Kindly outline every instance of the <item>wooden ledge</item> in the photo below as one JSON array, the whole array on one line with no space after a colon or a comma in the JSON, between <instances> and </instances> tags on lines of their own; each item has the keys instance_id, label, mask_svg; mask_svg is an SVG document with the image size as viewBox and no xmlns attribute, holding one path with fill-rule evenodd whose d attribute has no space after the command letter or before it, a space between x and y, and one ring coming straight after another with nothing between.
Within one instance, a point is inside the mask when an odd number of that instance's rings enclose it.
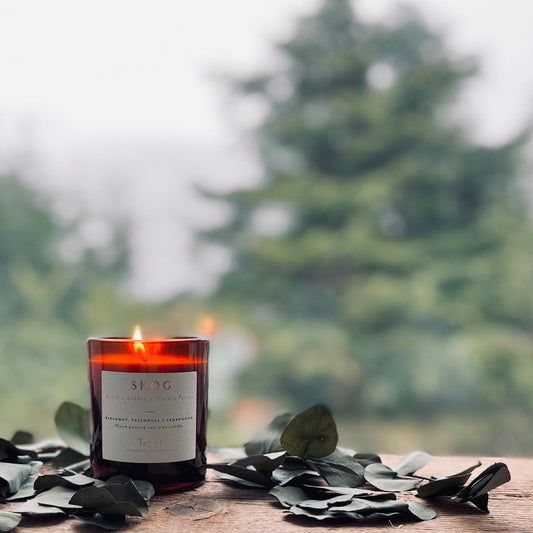
<instances>
[{"instance_id":1,"label":"wooden ledge","mask_svg":"<svg viewBox=\"0 0 533 533\"><path fill-rule=\"evenodd\" d=\"M154 497L149 514L146 518L127 517L127 525L118 531L152 533L166 533L172 531L211 533L320 533L357 528L377 533L394 531L390 523L339 523L298 520L289 516L265 490L241 488L230 486L216 479L216 475L209 469L208 479L204 485L191 491ZM431 504L438 514L435 520L423 522L411 522L403 525L401 531L452 533L481 533L485 532L510 533L531 533L533 529L533 459L523 458L443 457L434 457L419 474L440 476L454 474L472 465L478 458L482 463L482 469L498 461L506 462L513 477L510 482L491 491L489 502L490 514L484 514L469 504L451 506L445 503ZM24 521L15 531L47 531L52 532L100 533L104 530L83 525L72 519L39 523ZM385 455L381 457L385 464L393 464L398 457ZM400 521L393 523L394 527L400 525ZM2 510L10 510L5 505ZM402 494L406 499L411 496Z\"/></svg>"}]
</instances>

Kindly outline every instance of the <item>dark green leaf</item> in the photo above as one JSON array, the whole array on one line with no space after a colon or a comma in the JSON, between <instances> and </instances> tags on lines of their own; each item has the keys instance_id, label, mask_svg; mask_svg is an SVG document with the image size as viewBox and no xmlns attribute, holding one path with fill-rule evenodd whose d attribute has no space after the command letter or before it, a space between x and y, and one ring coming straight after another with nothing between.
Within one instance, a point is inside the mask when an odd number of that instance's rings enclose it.
<instances>
[{"instance_id":1,"label":"dark green leaf","mask_svg":"<svg viewBox=\"0 0 533 533\"><path fill-rule=\"evenodd\" d=\"M304 516L318 520L334 519L336 517L334 512L329 511L331 510L318 511L314 511L310 509L306 508L302 508L295 505L289 509L292 514L299 516Z\"/></svg>"},{"instance_id":2,"label":"dark green leaf","mask_svg":"<svg viewBox=\"0 0 533 533\"><path fill-rule=\"evenodd\" d=\"M293 469L279 468L274 470L272 474L273 479L279 483L279 485L284 485L312 477L318 477L320 474L315 470L309 468Z\"/></svg>"},{"instance_id":3,"label":"dark green leaf","mask_svg":"<svg viewBox=\"0 0 533 533\"><path fill-rule=\"evenodd\" d=\"M231 464L212 464L208 467L215 470L221 479L249 486L258 487L272 487L274 483L270 476L267 476L253 469Z\"/></svg>"},{"instance_id":4,"label":"dark green leaf","mask_svg":"<svg viewBox=\"0 0 533 533\"><path fill-rule=\"evenodd\" d=\"M372 453L357 453L353 455L353 457L356 461L364 467L365 467L369 464L380 463L382 462L380 457L376 454Z\"/></svg>"},{"instance_id":5,"label":"dark green leaf","mask_svg":"<svg viewBox=\"0 0 533 533\"><path fill-rule=\"evenodd\" d=\"M0 438L0 461L10 461L14 462L18 461L18 457L29 457L33 459L37 459L37 454L31 450L27 450L20 448L16 446L11 442L5 439Z\"/></svg>"},{"instance_id":6,"label":"dark green leaf","mask_svg":"<svg viewBox=\"0 0 533 533\"><path fill-rule=\"evenodd\" d=\"M93 485L95 481L94 478L78 474L74 475L69 475L50 474L39 476L35 481L34 488L37 490L42 491L50 489L56 486L63 486L77 489L86 486Z\"/></svg>"},{"instance_id":7,"label":"dark green leaf","mask_svg":"<svg viewBox=\"0 0 533 533\"><path fill-rule=\"evenodd\" d=\"M333 486L354 487L358 487L364 484L364 469L353 457L336 452L323 458L314 460L308 459L308 463L316 469L329 485Z\"/></svg>"},{"instance_id":8,"label":"dark green leaf","mask_svg":"<svg viewBox=\"0 0 533 533\"><path fill-rule=\"evenodd\" d=\"M272 495L277 498L281 505L285 507L289 508L295 505L304 500L308 497L307 493L302 489L298 487L292 486L274 486L268 493Z\"/></svg>"},{"instance_id":9,"label":"dark green leaf","mask_svg":"<svg viewBox=\"0 0 533 533\"><path fill-rule=\"evenodd\" d=\"M117 515L107 515L97 512L83 512L71 515L78 520L86 524L94 525L107 530L116 530L121 528L125 522L125 515L121 514Z\"/></svg>"},{"instance_id":10,"label":"dark green leaf","mask_svg":"<svg viewBox=\"0 0 533 533\"><path fill-rule=\"evenodd\" d=\"M473 470L479 467L481 463L478 461L476 464L456 474L450 476L434 479L418 487L417 491L417 495L423 498L427 498L456 495L468 480Z\"/></svg>"},{"instance_id":11,"label":"dark green leaf","mask_svg":"<svg viewBox=\"0 0 533 533\"><path fill-rule=\"evenodd\" d=\"M319 458L332 454L335 450L338 439L337 431L335 423L328 409L321 405L317 405L299 414L291 420L281 435L281 445L289 454L304 458Z\"/></svg>"},{"instance_id":12,"label":"dark green leaf","mask_svg":"<svg viewBox=\"0 0 533 533\"><path fill-rule=\"evenodd\" d=\"M89 455L90 440L89 425L89 411L71 402L64 402L59 407L55 415L55 424L59 435L67 444L71 448L85 456Z\"/></svg>"},{"instance_id":13,"label":"dark green leaf","mask_svg":"<svg viewBox=\"0 0 533 533\"><path fill-rule=\"evenodd\" d=\"M21 519L21 515L16 513L6 512L0 511L0 531L1 533L12 531L19 523Z\"/></svg>"},{"instance_id":14,"label":"dark green leaf","mask_svg":"<svg viewBox=\"0 0 533 533\"><path fill-rule=\"evenodd\" d=\"M499 486L508 482L511 478L510 473L506 464L499 462L487 468L457 494L457 498L466 501L470 501L484 512L488 512L488 498L487 493L491 490Z\"/></svg>"},{"instance_id":15,"label":"dark green leaf","mask_svg":"<svg viewBox=\"0 0 533 533\"><path fill-rule=\"evenodd\" d=\"M105 514L131 514L135 516L145 516L148 512L148 505L145 499L136 489L129 485L113 484L106 484L102 486L93 486L85 487L77 491L70 501L71 504L79 505L86 509L90 509Z\"/></svg>"},{"instance_id":16,"label":"dark green leaf","mask_svg":"<svg viewBox=\"0 0 533 533\"><path fill-rule=\"evenodd\" d=\"M367 466L364 471L364 476L368 483L381 490L393 492L406 491L414 489L421 483L421 479L399 477L395 471L383 464L376 463Z\"/></svg>"},{"instance_id":17,"label":"dark green leaf","mask_svg":"<svg viewBox=\"0 0 533 533\"><path fill-rule=\"evenodd\" d=\"M10 438L11 443L17 446L20 445L26 445L34 443L34 437L32 433L25 431L20 430L15 432L15 434Z\"/></svg>"},{"instance_id":18,"label":"dark green leaf","mask_svg":"<svg viewBox=\"0 0 533 533\"><path fill-rule=\"evenodd\" d=\"M420 451L415 451L405 456L398 461L392 468L399 476L411 475L426 465L432 457L428 453Z\"/></svg>"},{"instance_id":19,"label":"dark green leaf","mask_svg":"<svg viewBox=\"0 0 533 533\"><path fill-rule=\"evenodd\" d=\"M268 454L248 456L230 463L233 465L245 467L249 467L252 466L257 471L263 474L270 476L274 470L283 464L286 456L286 452L277 452Z\"/></svg>"},{"instance_id":20,"label":"dark green leaf","mask_svg":"<svg viewBox=\"0 0 533 533\"><path fill-rule=\"evenodd\" d=\"M247 455L257 455L283 451L280 442L281 435L285 428L292 418L291 413L286 413L277 416L264 428L259 431L251 440L244 445L244 450Z\"/></svg>"},{"instance_id":21,"label":"dark green leaf","mask_svg":"<svg viewBox=\"0 0 533 533\"><path fill-rule=\"evenodd\" d=\"M57 470L66 468L71 469L76 469L76 471L84 471L89 464L88 460L86 455L82 454L75 450L71 448L65 448L55 457L52 463L53 468ZM85 467L81 470L82 466Z\"/></svg>"},{"instance_id":22,"label":"dark green leaf","mask_svg":"<svg viewBox=\"0 0 533 533\"><path fill-rule=\"evenodd\" d=\"M76 492L76 489L71 487L55 486L55 487L40 493L33 499L43 506L51 506L66 510L75 510L80 509L81 506L70 503L71 499Z\"/></svg>"},{"instance_id":23,"label":"dark green leaf","mask_svg":"<svg viewBox=\"0 0 533 533\"><path fill-rule=\"evenodd\" d=\"M140 494L145 500L145 501L149 502L154 495L155 494L155 490L153 486L150 482L142 480L133 480L127 476L121 475L115 475L107 480L107 484L116 484L130 486Z\"/></svg>"},{"instance_id":24,"label":"dark green leaf","mask_svg":"<svg viewBox=\"0 0 533 533\"><path fill-rule=\"evenodd\" d=\"M67 517L67 513L63 510L57 507L52 506L42 505L34 498L25 502L18 507L17 506L16 512L24 516L60 516Z\"/></svg>"}]
</instances>

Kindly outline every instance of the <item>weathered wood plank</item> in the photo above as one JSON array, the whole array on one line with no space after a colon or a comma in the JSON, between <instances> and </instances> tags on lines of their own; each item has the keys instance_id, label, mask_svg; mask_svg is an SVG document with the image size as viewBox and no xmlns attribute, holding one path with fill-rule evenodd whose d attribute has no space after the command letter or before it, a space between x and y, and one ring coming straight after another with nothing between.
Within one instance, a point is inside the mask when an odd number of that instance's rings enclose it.
<instances>
[{"instance_id":1,"label":"weathered wood plank","mask_svg":"<svg viewBox=\"0 0 533 533\"><path fill-rule=\"evenodd\" d=\"M392 531L390 524L381 522L369 524L351 523L342 524L318 522L293 518L278 506L276 501L263 490L235 488L219 482L211 471L207 481L202 487L188 492L154 497L148 518L128 518L128 526L123 530L128 532L159 533L181 529L190 533L198 532L207 533L272 533L294 533L308 531L319 533L358 527L377 533ZM439 516L430 522L414 522L403 525L402 530L415 532L464 533L497 532L530 533L533 529L533 459L513 458L480 458L484 468L497 461L504 461L511 471L512 481L491 492L489 504L490 514L483 514L470 504L459 508L443 504L435 506ZM455 473L473 464L477 458L461 457L434 457L421 473L440 476ZM39 530L59 532L102 532L99 528L82 527L74 520L48 522ZM20 531L27 529L35 530L35 522L25 520L19 527ZM383 456L385 464L393 464L396 458L391 456ZM402 523L396 520L393 525L397 526Z\"/></svg>"}]
</instances>

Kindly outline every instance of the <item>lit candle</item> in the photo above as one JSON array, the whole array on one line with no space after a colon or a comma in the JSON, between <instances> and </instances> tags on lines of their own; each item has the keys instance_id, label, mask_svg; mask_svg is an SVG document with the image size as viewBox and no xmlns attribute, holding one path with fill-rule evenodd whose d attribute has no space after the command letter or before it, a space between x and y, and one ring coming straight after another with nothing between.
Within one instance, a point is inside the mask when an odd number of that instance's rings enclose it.
<instances>
[{"instance_id":1,"label":"lit candle","mask_svg":"<svg viewBox=\"0 0 533 533\"><path fill-rule=\"evenodd\" d=\"M91 393L91 473L98 478L107 478L115 474L123 474L135 479L143 479L151 482L159 493L176 491L194 487L204 482L206 459L207 373L209 342L195 337L179 337L143 340L138 327L132 338L114 337L88 339L90 389Z\"/></svg>"}]
</instances>

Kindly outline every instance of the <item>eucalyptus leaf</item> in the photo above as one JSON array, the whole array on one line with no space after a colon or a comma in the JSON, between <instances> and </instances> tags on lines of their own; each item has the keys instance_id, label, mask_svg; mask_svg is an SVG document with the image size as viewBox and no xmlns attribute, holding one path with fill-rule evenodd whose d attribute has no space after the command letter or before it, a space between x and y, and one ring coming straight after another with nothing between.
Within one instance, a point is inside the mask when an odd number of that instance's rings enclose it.
<instances>
[{"instance_id":1,"label":"eucalyptus leaf","mask_svg":"<svg viewBox=\"0 0 533 533\"><path fill-rule=\"evenodd\" d=\"M11 442L5 439L0 438L0 461L6 461L17 462L20 457L28 457L32 459L37 459L37 455L34 451L21 448L16 446Z\"/></svg>"},{"instance_id":2,"label":"eucalyptus leaf","mask_svg":"<svg viewBox=\"0 0 533 533\"><path fill-rule=\"evenodd\" d=\"M277 498L281 505L285 507L289 508L295 505L304 500L308 498L306 491L301 488L294 486L274 486L268 493L272 495Z\"/></svg>"},{"instance_id":3,"label":"eucalyptus leaf","mask_svg":"<svg viewBox=\"0 0 533 533\"><path fill-rule=\"evenodd\" d=\"M369 464L380 463L382 462L380 456L376 454L372 453L357 453L353 455L353 457L356 461L364 467L368 465Z\"/></svg>"},{"instance_id":4,"label":"eucalyptus leaf","mask_svg":"<svg viewBox=\"0 0 533 533\"><path fill-rule=\"evenodd\" d=\"M283 486L289 484L289 483L300 482L304 479L311 477L318 477L320 476L319 472L310 468L291 469L283 468L278 468L272 472L272 477L279 485Z\"/></svg>"},{"instance_id":5,"label":"eucalyptus leaf","mask_svg":"<svg viewBox=\"0 0 533 533\"><path fill-rule=\"evenodd\" d=\"M52 463L53 468L57 470L66 468L70 469L74 468L81 463L85 466L86 462L88 465L87 455L81 453L71 448L64 448L54 459Z\"/></svg>"},{"instance_id":6,"label":"eucalyptus leaf","mask_svg":"<svg viewBox=\"0 0 533 533\"><path fill-rule=\"evenodd\" d=\"M488 492L497 487L510 481L511 477L507 465L501 462L497 462L487 468L466 486L459 491L456 497L461 500L471 502L484 512L488 513Z\"/></svg>"},{"instance_id":7,"label":"eucalyptus leaf","mask_svg":"<svg viewBox=\"0 0 533 533\"><path fill-rule=\"evenodd\" d=\"M291 420L282 433L280 441L282 448L292 455L304 458L319 458L332 454L335 450L338 439L337 431L335 422L329 411L325 406L317 405L306 410L295 417Z\"/></svg>"},{"instance_id":8,"label":"eucalyptus leaf","mask_svg":"<svg viewBox=\"0 0 533 533\"><path fill-rule=\"evenodd\" d=\"M58 516L67 517L67 513L63 510L57 507L41 505L36 499L30 499L17 507L16 512L24 516Z\"/></svg>"},{"instance_id":9,"label":"eucalyptus leaf","mask_svg":"<svg viewBox=\"0 0 533 533\"><path fill-rule=\"evenodd\" d=\"M336 517L335 513L329 510L319 511L314 511L308 508L303 508L296 505L289 509L292 514L299 516L304 516L318 520L334 519Z\"/></svg>"},{"instance_id":10,"label":"eucalyptus leaf","mask_svg":"<svg viewBox=\"0 0 533 533\"><path fill-rule=\"evenodd\" d=\"M59 407L55 414L55 424L59 435L67 444L71 448L83 455L88 456L90 451L89 411L80 406L71 402L63 402Z\"/></svg>"},{"instance_id":11,"label":"eucalyptus leaf","mask_svg":"<svg viewBox=\"0 0 533 533\"><path fill-rule=\"evenodd\" d=\"M421 451L415 451L401 458L392 468L399 476L411 475L423 467L428 463L431 458L431 455L425 452Z\"/></svg>"},{"instance_id":12,"label":"eucalyptus leaf","mask_svg":"<svg viewBox=\"0 0 533 533\"><path fill-rule=\"evenodd\" d=\"M35 474L42 465L40 462L35 462L31 464L24 464L0 462L0 479L6 491L4 495L16 493L31 475Z\"/></svg>"},{"instance_id":13,"label":"eucalyptus leaf","mask_svg":"<svg viewBox=\"0 0 533 533\"><path fill-rule=\"evenodd\" d=\"M121 514L106 515L98 512L84 512L73 514L72 516L83 523L96 526L108 530L116 530L121 528L125 523L125 515Z\"/></svg>"},{"instance_id":14,"label":"eucalyptus leaf","mask_svg":"<svg viewBox=\"0 0 533 533\"><path fill-rule=\"evenodd\" d=\"M21 520L21 515L17 513L7 512L0 511L0 531L2 533L11 531L16 528Z\"/></svg>"},{"instance_id":15,"label":"eucalyptus leaf","mask_svg":"<svg viewBox=\"0 0 533 533\"><path fill-rule=\"evenodd\" d=\"M19 488L17 492L6 498L7 501L18 501L25 500L34 496L37 492L34 487L34 482L35 482L34 478L31 476L26 479L26 480Z\"/></svg>"},{"instance_id":16,"label":"eucalyptus leaf","mask_svg":"<svg viewBox=\"0 0 533 533\"><path fill-rule=\"evenodd\" d=\"M324 460L309 460L309 464L316 468L317 470L327 483L332 486L358 487L364 484L365 480L363 475L364 469L359 463L352 461L352 465L344 464L337 462L331 462Z\"/></svg>"},{"instance_id":17,"label":"eucalyptus leaf","mask_svg":"<svg viewBox=\"0 0 533 533\"><path fill-rule=\"evenodd\" d=\"M115 475L107 480L107 484L116 484L129 486L138 492L148 503L155 494L155 490L153 486L150 482L143 480L134 480L127 476L123 475Z\"/></svg>"},{"instance_id":18,"label":"eucalyptus leaf","mask_svg":"<svg viewBox=\"0 0 533 533\"><path fill-rule=\"evenodd\" d=\"M245 453L248 455L257 455L283 451L280 441L282 433L292 418L291 413L285 413L275 417L267 426L263 428L248 442L244 446Z\"/></svg>"},{"instance_id":19,"label":"eucalyptus leaf","mask_svg":"<svg viewBox=\"0 0 533 533\"><path fill-rule=\"evenodd\" d=\"M134 488L128 485L114 484L106 484L102 486L89 486L78 490L70 500L70 504L79 505L85 509L103 513L115 513L132 514L135 516L145 516L148 512L148 504L142 495Z\"/></svg>"},{"instance_id":20,"label":"eucalyptus leaf","mask_svg":"<svg viewBox=\"0 0 533 533\"><path fill-rule=\"evenodd\" d=\"M449 476L433 479L419 486L417 490L417 495L423 498L427 498L456 495L468 480L472 472L482 464L478 461L476 464L456 474Z\"/></svg>"},{"instance_id":21,"label":"eucalyptus leaf","mask_svg":"<svg viewBox=\"0 0 533 533\"><path fill-rule=\"evenodd\" d=\"M215 470L221 479L229 481L256 487L271 487L275 484L271 477L263 474L253 469L233 464L212 464L208 467Z\"/></svg>"},{"instance_id":22,"label":"eucalyptus leaf","mask_svg":"<svg viewBox=\"0 0 533 533\"><path fill-rule=\"evenodd\" d=\"M415 489L422 481L419 479L400 477L396 472L387 466L379 463L375 464L371 464L364 468L364 476L368 483L369 483L380 490L394 492L407 491Z\"/></svg>"},{"instance_id":23,"label":"eucalyptus leaf","mask_svg":"<svg viewBox=\"0 0 533 533\"><path fill-rule=\"evenodd\" d=\"M408 503L409 511L417 518L424 521L429 520L436 518L437 514L434 509L420 503L410 501Z\"/></svg>"},{"instance_id":24,"label":"eucalyptus leaf","mask_svg":"<svg viewBox=\"0 0 533 533\"><path fill-rule=\"evenodd\" d=\"M71 487L55 486L55 487L37 494L33 500L37 501L40 505L57 507L66 510L76 510L82 508L78 505L75 505L69 502L77 490Z\"/></svg>"},{"instance_id":25,"label":"eucalyptus leaf","mask_svg":"<svg viewBox=\"0 0 533 533\"><path fill-rule=\"evenodd\" d=\"M71 475L48 474L39 476L35 481L34 488L39 491L51 489L56 486L63 486L77 489L94 484L95 480L93 478L79 474Z\"/></svg>"},{"instance_id":26,"label":"eucalyptus leaf","mask_svg":"<svg viewBox=\"0 0 533 533\"><path fill-rule=\"evenodd\" d=\"M15 434L11 437L10 442L17 446L22 445L26 445L34 443L34 438L33 434L27 431L19 430L14 433Z\"/></svg>"},{"instance_id":27,"label":"eucalyptus leaf","mask_svg":"<svg viewBox=\"0 0 533 533\"><path fill-rule=\"evenodd\" d=\"M277 452L273 453L248 456L230 463L233 465L245 467L249 467L252 466L257 471L263 474L270 476L274 470L283 464L286 456L286 452Z\"/></svg>"}]
</instances>

